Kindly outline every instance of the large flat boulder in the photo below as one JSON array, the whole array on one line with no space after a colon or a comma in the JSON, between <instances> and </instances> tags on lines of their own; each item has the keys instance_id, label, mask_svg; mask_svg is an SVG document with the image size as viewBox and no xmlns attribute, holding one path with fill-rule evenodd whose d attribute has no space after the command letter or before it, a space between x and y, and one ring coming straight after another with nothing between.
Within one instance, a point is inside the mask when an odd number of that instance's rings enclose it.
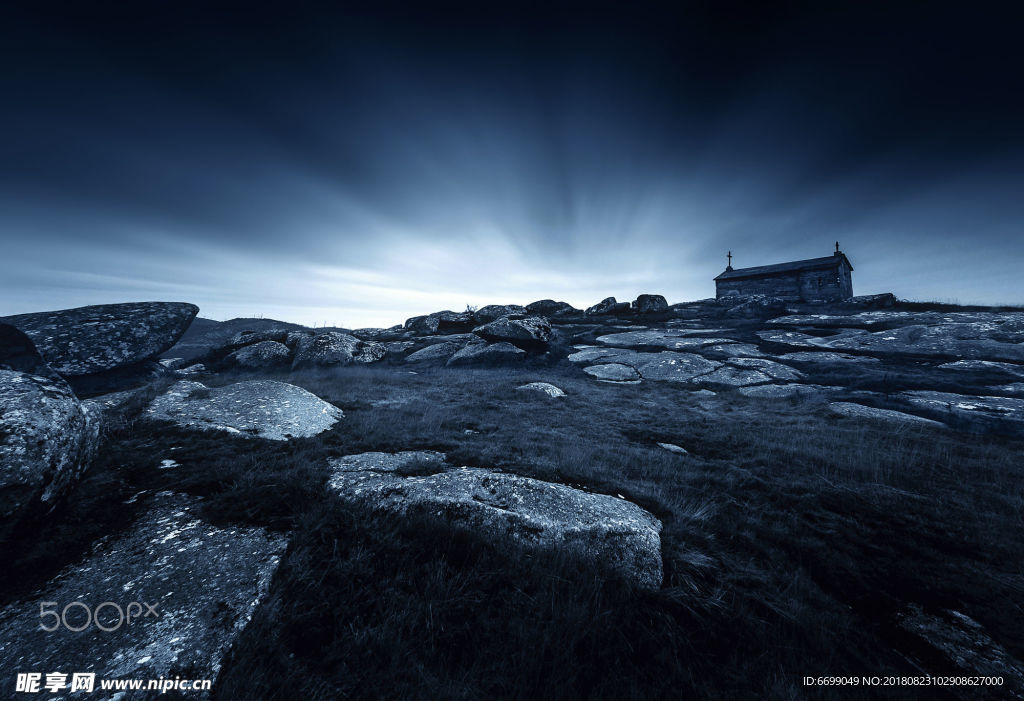
<instances>
[{"instance_id":1,"label":"large flat boulder","mask_svg":"<svg viewBox=\"0 0 1024 701\"><path fill-rule=\"evenodd\" d=\"M174 384L163 394L155 398L144 412L145 416L154 419L171 421L183 427L204 430L219 430L237 434L275 440L309 437L327 430L343 417L343 411L304 389L286 383L268 380L247 381L221 387L209 388L198 382L183 380Z\"/></svg>"},{"instance_id":2,"label":"large flat boulder","mask_svg":"<svg viewBox=\"0 0 1024 701\"><path fill-rule=\"evenodd\" d=\"M446 362L467 344L452 341L432 344L405 356L405 362L412 363L431 363Z\"/></svg>"},{"instance_id":3,"label":"large flat boulder","mask_svg":"<svg viewBox=\"0 0 1024 701\"><path fill-rule=\"evenodd\" d=\"M447 362L447 367L474 366L501 366L521 362L527 355L525 351L507 342L500 342L491 344L481 343L474 343L468 344L451 356Z\"/></svg>"},{"instance_id":4,"label":"large flat boulder","mask_svg":"<svg viewBox=\"0 0 1024 701\"><path fill-rule=\"evenodd\" d=\"M599 380L607 382L634 383L640 383L640 376L636 369L628 365L617 363L603 363L583 368L585 373Z\"/></svg>"},{"instance_id":5,"label":"large flat boulder","mask_svg":"<svg viewBox=\"0 0 1024 701\"><path fill-rule=\"evenodd\" d=\"M664 351L659 353L645 353L639 354L633 365L642 377L646 380L654 380L678 382L690 382L719 368L721 363L690 353Z\"/></svg>"},{"instance_id":6,"label":"large flat boulder","mask_svg":"<svg viewBox=\"0 0 1024 701\"><path fill-rule=\"evenodd\" d=\"M9 370L0 370L0 522L11 523L27 510L39 505L51 505L64 495L86 469L99 441L99 429L102 412L84 406L60 377L47 377Z\"/></svg>"},{"instance_id":7,"label":"large flat boulder","mask_svg":"<svg viewBox=\"0 0 1024 701\"><path fill-rule=\"evenodd\" d=\"M226 652L247 624L266 591L286 547L286 537L255 528L217 527L203 521L196 515L198 500L163 492L154 498L150 510L121 536L99 542L84 562L69 566L39 592L32 601L16 601L0 611L0 676L12 691L16 673L47 673L57 671L68 673L95 673L93 693L60 690L62 697L117 700L160 698L160 691L133 692L101 690L100 679L216 679ZM188 690L187 697L197 699L210 698L209 692ZM83 630L86 621L85 606L97 614ZM40 615L41 610L56 610L57 617Z\"/></svg>"},{"instance_id":8,"label":"large flat boulder","mask_svg":"<svg viewBox=\"0 0 1024 701\"><path fill-rule=\"evenodd\" d=\"M198 312L198 307L192 304L165 302L144 302L89 306L65 310L17 315L1 318L0 322L15 326L31 338L42 356L55 371L66 376L85 375L119 368L155 358L173 346L185 332Z\"/></svg>"},{"instance_id":9,"label":"large flat boulder","mask_svg":"<svg viewBox=\"0 0 1024 701\"><path fill-rule=\"evenodd\" d=\"M536 350L544 348L549 344L552 338L552 330L549 321L543 317L536 317L514 318L506 316L475 328L473 333L490 342L507 342L527 350Z\"/></svg>"},{"instance_id":10,"label":"large flat boulder","mask_svg":"<svg viewBox=\"0 0 1024 701\"><path fill-rule=\"evenodd\" d=\"M485 469L465 467L444 470L428 475L402 475L400 469L379 470L380 454L372 454L364 465L356 456L332 460L328 487L341 498L365 504L374 509L400 514L419 513L468 528L496 542L509 540L527 547L556 551L571 550L626 577L641 587L652 589L660 587L663 577L660 540L661 522L636 504L611 496L586 492L567 486Z\"/></svg>"}]
</instances>

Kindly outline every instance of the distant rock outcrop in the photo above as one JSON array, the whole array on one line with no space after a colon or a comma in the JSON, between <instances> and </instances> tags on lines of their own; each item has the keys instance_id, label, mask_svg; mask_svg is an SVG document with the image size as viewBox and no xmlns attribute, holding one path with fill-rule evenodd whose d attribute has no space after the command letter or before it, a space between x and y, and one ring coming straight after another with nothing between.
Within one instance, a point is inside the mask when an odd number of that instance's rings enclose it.
<instances>
[{"instance_id":1,"label":"distant rock outcrop","mask_svg":"<svg viewBox=\"0 0 1024 701\"><path fill-rule=\"evenodd\" d=\"M495 342L508 342L526 350L537 350L546 348L552 338L552 329L549 321L543 317L532 317L518 318L504 317L474 329L473 333L488 341Z\"/></svg>"},{"instance_id":2,"label":"distant rock outcrop","mask_svg":"<svg viewBox=\"0 0 1024 701\"><path fill-rule=\"evenodd\" d=\"M274 440L283 440L312 436L327 430L344 416L341 410L304 389L286 383L267 380L241 382L221 387L210 388L198 382L183 380L178 382L152 401L144 414L148 418L171 421L183 427L205 430L219 430L231 433Z\"/></svg>"},{"instance_id":3,"label":"distant rock outcrop","mask_svg":"<svg viewBox=\"0 0 1024 701\"><path fill-rule=\"evenodd\" d=\"M14 521L26 510L39 503L52 505L74 484L86 469L98 444L101 413L91 411L81 403L63 379L0 369L0 523Z\"/></svg>"},{"instance_id":4,"label":"distant rock outcrop","mask_svg":"<svg viewBox=\"0 0 1024 701\"><path fill-rule=\"evenodd\" d=\"M373 341L364 341L347 334L333 331L302 338L296 343L292 369L308 367L322 367L376 362L386 356L386 348L384 344Z\"/></svg>"},{"instance_id":5,"label":"distant rock outcrop","mask_svg":"<svg viewBox=\"0 0 1024 701\"><path fill-rule=\"evenodd\" d=\"M488 305L481 308L473 313L473 319L476 325L483 325L503 317L516 316L524 316L528 313L525 307L518 305Z\"/></svg>"},{"instance_id":6,"label":"distant rock outcrop","mask_svg":"<svg viewBox=\"0 0 1024 701\"><path fill-rule=\"evenodd\" d=\"M525 308L528 314L549 317L556 317L580 312L567 302L546 299L527 304Z\"/></svg>"},{"instance_id":7,"label":"distant rock outcrop","mask_svg":"<svg viewBox=\"0 0 1024 701\"><path fill-rule=\"evenodd\" d=\"M328 487L342 498L365 503L374 509L401 514L422 513L456 525L464 526L494 541L509 540L526 547L559 551L573 551L603 567L612 569L641 587L651 589L660 587L663 577L660 536L662 524L656 517L631 502L611 496L586 492L567 486L485 469L464 467L453 469L434 468L438 472L425 476L401 476L402 466L389 463L381 470L380 454L372 453L364 464L359 455L330 460L332 471ZM413 463L415 453L405 453L406 459Z\"/></svg>"},{"instance_id":8,"label":"distant rock outcrop","mask_svg":"<svg viewBox=\"0 0 1024 701\"><path fill-rule=\"evenodd\" d=\"M588 315L599 315L620 313L625 312L630 310L630 304L627 302L618 303L615 297L609 297L604 299L600 302L586 309L585 313Z\"/></svg>"},{"instance_id":9,"label":"distant rock outcrop","mask_svg":"<svg viewBox=\"0 0 1024 701\"><path fill-rule=\"evenodd\" d=\"M41 355L54 370L64 376L77 376L117 369L155 358L173 346L185 332L198 312L198 307L188 303L145 302L89 306L72 309L3 317L0 321L16 327L32 339Z\"/></svg>"},{"instance_id":10,"label":"distant rock outcrop","mask_svg":"<svg viewBox=\"0 0 1024 701\"><path fill-rule=\"evenodd\" d=\"M436 334L440 332L456 332L467 331L477 324L472 313L466 312L459 313L446 310L427 315L412 317L406 321L404 327L406 331L419 335Z\"/></svg>"},{"instance_id":11,"label":"distant rock outcrop","mask_svg":"<svg viewBox=\"0 0 1024 701\"><path fill-rule=\"evenodd\" d=\"M240 348L229 355L226 359L226 363L233 367L248 370L264 370L285 367L289 364L291 356L291 350L284 344L274 340L264 340Z\"/></svg>"},{"instance_id":12,"label":"distant rock outcrop","mask_svg":"<svg viewBox=\"0 0 1024 701\"><path fill-rule=\"evenodd\" d=\"M641 294L632 303L632 309L639 314L659 313L667 311L668 307L667 301L663 295Z\"/></svg>"}]
</instances>

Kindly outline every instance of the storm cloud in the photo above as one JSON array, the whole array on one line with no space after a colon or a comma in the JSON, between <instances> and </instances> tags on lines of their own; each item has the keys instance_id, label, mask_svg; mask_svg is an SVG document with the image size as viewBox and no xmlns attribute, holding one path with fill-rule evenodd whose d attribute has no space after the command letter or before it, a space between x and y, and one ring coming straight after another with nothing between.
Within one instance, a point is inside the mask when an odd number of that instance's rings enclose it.
<instances>
[{"instance_id":1,"label":"storm cloud","mask_svg":"<svg viewBox=\"0 0 1024 701\"><path fill-rule=\"evenodd\" d=\"M4 56L0 204L0 314L119 301L162 299L192 301L210 318L259 315L312 324L389 325L431 310L554 297L583 307L611 294L628 300L645 291L665 294L672 302L707 297L730 249L737 267L829 254L838 239L855 266L854 292L977 303L1021 303L1024 290L1017 267L1024 258L1020 54L1009 20L978 6L899 5L681 3L665 7L592 4L520 5L513 9L447 4L417 9L398 5L342 10L290 4L276 8L144 3L115 9L94 7L9 18L1 31Z\"/></svg>"}]
</instances>

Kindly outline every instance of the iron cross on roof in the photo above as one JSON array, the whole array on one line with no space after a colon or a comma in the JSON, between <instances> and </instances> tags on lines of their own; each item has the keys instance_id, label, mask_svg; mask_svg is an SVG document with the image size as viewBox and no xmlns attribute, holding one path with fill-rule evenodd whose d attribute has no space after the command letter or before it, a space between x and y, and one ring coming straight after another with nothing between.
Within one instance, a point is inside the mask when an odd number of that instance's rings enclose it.
<instances>
[{"instance_id":1,"label":"iron cross on roof","mask_svg":"<svg viewBox=\"0 0 1024 701\"><path fill-rule=\"evenodd\" d=\"M731 261L732 257L731 250L727 252L728 265L731 266Z\"/></svg>"}]
</instances>

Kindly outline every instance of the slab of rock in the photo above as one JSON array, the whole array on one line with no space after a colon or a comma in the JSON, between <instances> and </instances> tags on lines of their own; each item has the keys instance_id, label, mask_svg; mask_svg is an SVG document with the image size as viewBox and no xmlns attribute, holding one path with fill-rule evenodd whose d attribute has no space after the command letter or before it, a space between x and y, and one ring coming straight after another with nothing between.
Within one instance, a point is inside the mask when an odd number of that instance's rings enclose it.
<instances>
[{"instance_id":1,"label":"slab of rock","mask_svg":"<svg viewBox=\"0 0 1024 701\"><path fill-rule=\"evenodd\" d=\"M66 376L77 376L115 369L155 358L173 346L185 332L198 312L198 307L188 303L147 302L90 306L58 311L24 314L0 318L0 322L15 326L31 338L40 354L55 371Z\"/></svg>"},{"instance_id":2,"label":"slab of rock","mask_svg":"<svg viewBox=\"0 0 1024 701\"><path fill-rule=\"evenodd\" d=\"M844 353L821 351L817 352L811 351L785 353L778 358L781 360L797 362L829 364L861 363L872 364L877 364L881 362L878 358L862 355L855 355Z\"/></svg>"},{"instance_id":3,"label":"slab of rock","mask_svg":"<svg viewBox=\"0 0 1024 701\"><path fill-rule=\"evenodd\" d=\"M418 474L425 472L434 473L448 470L452 468L443 453L426 450L422 451L402 451L394 453L378 452L368 452L330 459L331 469L336 472L355 473L368 471L377 473Z\"/></svg>"},{"instance_id":4,"label":"slab of rock","mask_svg":"<svg viewBox=\"0 0 1024 701\"><path fill-rule=\"evenodd\" d=\"M527 312L526 308L520 305L487 305L475 311L472 315L475 325L484 325L501 318L510 316L517 317L526 316Z\"/></svg>"},{"instance_id":5,"label":"slab of rock","mask_svg":"<svg viewBox=\"0 0 1024 701\"><path fill-rule=\"evenodd\" d=\"M876 311L847 316L825 315L800 315L776 318L771 323L829 328L857 325L869 328L884 328L878 331L848 330L833 336L817 337L799 333L757 332L763 339L798 346L881 354L910 355L1016 362L1024 362L1024 312L922 312Z\"/></svg>"},{"instance_id":6,"label":"slab of rock","mask_svg":"<svg viewBox=\"0 0 1024 701\"><path fill-rule=\"evenodd\" d=\"M640 375L634 368L628 365L617 363L609 363L605 364L599 364L584 368L585 373L599 380L611 382L636 383L640 381Z\"/></svg>"},{"instance_id":7,"label":"slab of rock","mask_svg":"<svg viewBox=\"0 0 1024 701\"><path fill-rule=\"evenodd\" d=\"M247 381L211 389L198 382L183 380L174 384L163 394L154 399L144 413L148 418L171 421L183 427L204 430L219 430L231 433L274 440L309 437L327 430L344 416L340 409L303 389L286 383L267 380Z\"/></svg>"},{"instance_id":8,"label":"slab of rock","mask_svg":"<svg viewBox=\"0 0 1024 701\"><path fill-rule=\"evenodd\" d=\"M671 352L637 354L639 357L634 366L645 380L651 380L681 382L690 382L719 368L722 364L691 353Z\"/></svg>"},{"instance_id":9,"label":"slab of rock","mask_svg":"<svg viewBox=\"0 0 1024 701\"><path fill-rule=\"evenodd\" d=\"M198 500L162 492L153 499L152 508L122 535L99 543L83 563L71 565L45 586L34 601L16 601L0 611L0 675L12 685L17 672L35 672L68 672L96 673L96 681L93 693L65 693L64 698L115 699L159 698L160 693L147 690L133 696L100 689L99 679L160 678L216 679L225 654L251 618L266 591L286 547L286 538L257 528L220 528L201 521L195 512ZM97 618L106 631L99 629L95 622L77 633L62 626L48 633L40 626L53 627L52 617L39 617L42 603L55 601L58 614L75 601L66 613L67 624L76 629L86 624L85 605L94 610L107 601L126 609L132 601L155 606L155 615L142 605L133 608L130 624L120 617L114 605L101 606ZM208 694L189 691L190 698L209 698Z\"/></svg>"},{"instance_id":10,"label":"slab of rock","mask_svg":"<svg viewBox=\"0 0 1024 701\"><path fill-rule=\"evenodd\" d=\"M427 362L445 362L457 352L463 348L465 344L454 342L444 342L430 345L406 356L405 361L410 363Z\"/></svg>"},{"instance_id":11,"label":"slab of rock","mask_svg":"<svg viewBox=\"0 0 1024 701\"><path fill-rule=\"evenodd\" d=\"M947 609L934 613L928 613L919 605L911 604L898 615L898 626L917 636L941 654L948 661L942 670L935 670L937 674L959 674L949 670L962 670L963 675L998 677L1003 679L998 696L1003 698L1024 699L1024 665L992 638L981 624L961 612Z\"/></svg>"},{"instance_id":12,"label":"slab of rock","mask_svg":"<svg viewBox=\"0 0 1024 701\"><path fill-rule=\"evenodd\" d=\"M787 365L770 360L761 358L731 358L726 361L730 365L743 368L750 368L758 370L773 379L780 380L796 380L804 377L803 373Z\"/></svg>"},{"instance_id":13,"label":"slab of rock","mask_svg":"<svg viewBox=\"0 0 1024 701\"><path fill-rule=\"evenodd\" d=\"M490 342L508 342L526 350L537 350L547 347L552 338L552 330L549 321L543 317L527 317L519 319L507 317L503 317L474 329L473 333Z\"/></svg>"},{"instance_id":14,"label":"slab of rock","mask_svg":"<svg viewBox=\"0 0 1024 701\"><path fill-rule=\"evenodd\" d=\"M1024 431L1024 399L993 396L974 396L943 392L922 390L902 392L899 396L917 407L928 410L929 414L945 421L951 418L957 418L976 427L1003 432L1016 433Z\"/></svg>"},{"instance_id":15,"label":"slab of rock","mask_svg":"<svg viewBox=\"0 0 1024 701\"><path fill-rule=\"evenodd\" d=\"M248 370L261 370L287 366L291 360L291 350L283 343L271 340L264 340L238 349L227 356L226 363L233 367Z\"/></svg>"},{"instance_id":16,"label":"slab of rock","mask_svg":"<svg viewBox=\"0 0 1024 701\"><path fill-rule=\"evenodd\" d=\"M717 357L767 357L767 354L759 350L757 346L749 343L730 343L726 344L717 344L701 347L698 352L705 355L713 355Z\"/></svg>"},{"instance_id":17,"label":"slab of rock","mask_svg":"<svg viewBox=\"0 0 1024 701\"><path fill-rule=\"evenodd\" d=\"M938 368L946 370L973 371L1000 371L1018 377L1024 378L1024 365L1010 363L979 360L960 360L939 365Z\"/></svg>"},{"instance_id":18,"label":"slab of rock","mask_svg":"<svg viewBox=\"0 0 1024 701\"><path fill-rule=\"evenodd\" d=\"M597 338L597 342L607 346L630 348L658 347L672 350L693 349L711 345L732 343L732 339L687 336L683 336L677 330L643 330L603 335Z\"/></svg>"},{"instance_id":19,"label":"slab of rock","mask_svg":"<svg viewBox=\"0 0 1024 701\"><path fill-rule=\"evenodd\" d=\"M508 342L500 342L491 344L481 343L468 344L451 356L447 362L447 366L451 367L468 366L498 366L521 362L527 355L525 351Z\"/></svg>"},{"instance_id":20,"label":"slab of rock","mask_svg":"<svg viewBox=\"0 0 1024 701\"><path fill-rule=\"evenodd\" d=\"M383 343L385 351L385 357L392 358L404 358L409 351L417 345L413 342L409 341L392 341L392 342Z\"/></svg>"},{"instance_id":21,"label":"slab of rock","mask_svg":"<svg viewBox=\"0 0 1024 701\"><path fill-rule=\"evenodd\" d=\"M28 510L38 505L51 506L68 491L86 469L98 445L101 413L83 405L60 377L46 377L9 370L0 370L0 523L11 524Z\"/></svg>"},{"instance_id":22,"label":"slab of rock","mask_svg":"<svg viewBox=\"0 0 1024 701\"><path fill-rule=\"evenodd\" d=\"M786 311L786 301L780 298L762 295L753 295L742 299L739 303L724 297L724 303L733 305L724 313L728 316L739 317L762 317L782 313Z\"/></svg>"},{"instance_id":23,"label":"slab of rock","mask_svg":"<svg viewBox=\"0 0 1024 701\"><path fill-rule=\"evenodd\" d=\"M519 390L542 393L553 398L565 397L566 393L561 389L549 383L543 382L533 382L515 388Z\"/></svg>"},{"instance_id":24,"label":"slab of rock","mask_svg":"<svg viewBox=\"0 0 1024 701\"><path fill-rule=\"evenodd\" d=\"M768 375L758 370L745 369L726 365L711 372L693 378L692 381L699 384L726 385L739 387L749 385L761 384L771 382L772 378Z\"/></svg>"},{"instance_id":25,"label":"slab of rock","mask_svg":"<svg viewBox=\"0 0 1024 701\"><path fill-rule=\"evenodd\" d=\"M528 314L549 317L556 317L580 312L571 305L565 302L546 299L527 304L525 308Z\"/></svg>"},{"instance_id":26,"label":"slab of rock","mask_svg":"<svg viewBox=\"0 0 1024 701\"><path fill-rule=\"evenodd\" d=\"M584 364L610 362L616 362L631 365L641 362L643 354L633 350L614 348L604 348L592 347L576 347L579 349L567 357L568 361L578 364Z\"/></svg>"},{"instance_id":27,"label":"slab of rock","mask_svg":"<svg viewBox=\"0 0 1024 701\"><path fill-rule=\"evenodd\" d=\"M618 303L615 297L609 297L596 304L586 309L584 314L591 315L599 315L620 313L625 312L630 310L630 304L627 302Z\"/></svg>"},{"instance_id":28,"label":"slab of rock","mask_svg":"<svg viewBox=\"0 0 1024 701\"><path fill-rule=\"evenodd\" d=\"M464 467L425 476L402 477L391 471L356 469L331 459L332 473L327 485L341 498L366 504L375 509L400 514L412 512L430 515L446 522L466 527L497 542L509 540L527 547L557 551L570 550L609 568L644 588L653 589L660 587L663 577L660 539L661 521L632 502L610 496L585 492L568 486L484 469Z\"/></svg>"},{"instance_id":29,"label":"slab of rock","mask_svg":"<svg viewBox=\"0 0 1024 701\"><path fill-rule=\"evenodd\" d=\"M1016 396L1024 395L1024 382L1017 382L998 386L990 387L989 391L999 392L1003 394L1018 395Z\"/></svg>"},{"instance_id":30,"label":"slab of rock","mask_svg":"<svg viewBox=\"0 0 1024 701\"><path fill-rule=\"evenodd\" d=\"M893 410L881 409L850 402L833 402L828 405L831 412L843 416L873 419L899 423L908 423L946 428L942 423L921 417Z\"/></svg>"},{"instance_id":31,"label":"slab of rock","mask_svg":"<svg viewBox=\"0 0 1024 701\"><path fill-rule=\"evenodd\" d=\"M639 314L656 313L666 312L668 309L667 301L663 295L641 294L632 303L632 309Z\"/></svg>"},{"instance_id":32,"label":"slab of rock","mask_svg":"<svg viewBox=\"0 0 1024 701\"><path fill-rule=\"evenodd\" d=\"M785 384L755 385L739 387L738 392L744 396L767 399L779 399L837 390L840 388L809 384L803 384L789 383Z\"/></svg>"}]
</instances>

